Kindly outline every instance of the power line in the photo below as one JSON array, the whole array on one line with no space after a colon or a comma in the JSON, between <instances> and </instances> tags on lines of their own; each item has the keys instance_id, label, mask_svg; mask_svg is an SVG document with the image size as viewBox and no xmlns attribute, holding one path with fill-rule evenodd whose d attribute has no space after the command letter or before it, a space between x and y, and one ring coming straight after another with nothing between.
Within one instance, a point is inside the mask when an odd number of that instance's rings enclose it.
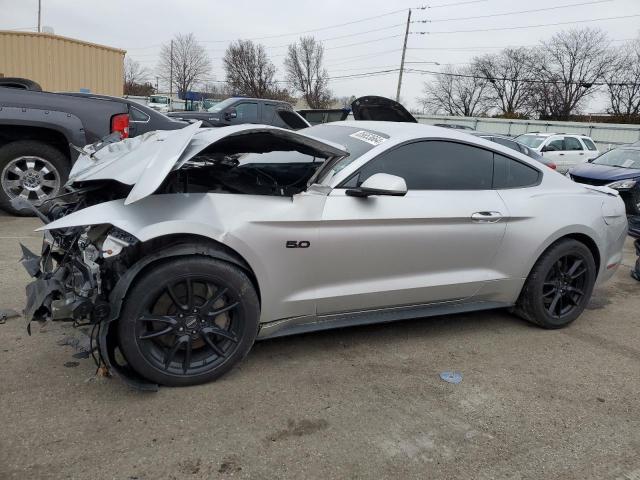
<instances>
[{"instance_id":1,"label":"power line","mask_svg":"<svg viewBox=\"0 0 640 480\"><path fill-rule=\"evenodd\" d=\"M516 11L491 14L473 16L428 20L418 20L411 23L429 23L444 22L464 20L488 18L521 14L554 10L566 8L605 3L609 3L615 0L594 0L585 2L561 5L550 7L535 9Z\"/></svg>"},{"instance_id":2,"label":"power line","mask_svg":"<svg viewBox=\"0 0 640 480\"><path fill-rule=\"evenodd\" d=\"M459 30L453 31L428 31L412 32L410 33L423 35L446 34L468 33L481 32L523 29L543 27L564 25L602 21L624 19L640 17L640 14L611 17L605 17L593 19L581 20L543 24L508 27L500 27L480 29Z\"/></svg>"},{"instance_id":3,"label":"power line","mask_svg":"<svg viewBox=\"0 0 640 480\"><path fill-rule=\"evenodd\" d=\"M415 8L418 9L430 9L448 7L459 6L464 5L485 2L489 0L468 0L466 1L456 2L452 3L440 4L427 6L420 8Z\"/></svg>"},{"instance_id":4,"label":"power line","mask_svg":"<svg viewBox=\"0 0 640 480\"><path fill-rule=\"evenodd\" d=\"M374 29L348 34L333 37L316 39L317 41L322 42L329 41L363 35L376 32L393 29L405 25L402 23L396 24L385 27ZM264 45L265 48L277 48L288 47L291 43L279 45Z\"/></svg>"},{"instance_id":5,"label":"power line","mask_svg":"<svg viewBox=\"0 0 640 480\"><path fill-rule=\"evenodd\" d=\"M454 47L408 47L408 50L431 50L454 51L459 51L463 52L468 51L474 51L486 49L497 49L518 48L535 47L541 44L526 44L524 45L513 45L491 46L476 46ZM628 38L626 39L614 39L610 42L625 42L635 40L634 38Z\"/></svg>"},{"instance_id":6,"label":"power line","mask_svg":"<svg viewBox=\"0 0 640 480\"><path fill-rule=\"evenodd\" d=\"M416 69L406 69L407 72L431 75L438 75L485 80L492 82L499 81L528 83L551 84L566 84L583 86L585 88L589 88L593 86L602 86L606 85L621 86L638 86L639 84L632 82L620 82L616 81L606 82L569 82L562 80L546 80L519 78L519 79L503 77L492 77L480 75L466 74L450 72L440 72Z\"/></svg>"},{"instance_id":7,"label":"power line","mask_svg":"<svg viewBox=\"0 0 640 480\"><path fill-rule=\"evenodd\" d=\"M402 49L394 49L390 50L385 51L366 54L348 57L342 57L338 59L334 63L326 65L328 67L334 65L339 65L350 62L353 60L359 61L370 58L374 57L378 57L390 53L395 53L400 51Z\"/></svg>"},{"instance_id":8,"label":"power line","mask_svg":"<svg viewBox=\"0 0 640 480\"><path fill-rule=\"evenodd\" d=\"M249 38L247 39L253 41L258 40L262 40L274 38L280 38L290 36L295 36L303 34L316 32L345 26L368 21L392 15L397 13L406 11L408 8L403 8L377 15L363 18L343 23L326 26L302 31L257 37ZM225 40L208 40L200 41L200 43L228 43L237 39L227 39ZM128 50L138 50L152 48L163 45L161 44L155 44L142 47L135 47ZM487 1L485 0L474 0L477 1Z\"/></svg>"},{"instance_id":9,"label":"power line","mask_svg":"<svg viewBox=\"0 0 640 480\"><path fill-rule=\"evenodd\" d=\"M330 50L350 47L353 46L362 45L366 44L373 43L389 39L394 38L402 37L403 35L399 34L397 35L393 35L369 40L361 42L354 43L337 46L327 47L325 47L325 50Z\"/></svg>"}]
</instances>

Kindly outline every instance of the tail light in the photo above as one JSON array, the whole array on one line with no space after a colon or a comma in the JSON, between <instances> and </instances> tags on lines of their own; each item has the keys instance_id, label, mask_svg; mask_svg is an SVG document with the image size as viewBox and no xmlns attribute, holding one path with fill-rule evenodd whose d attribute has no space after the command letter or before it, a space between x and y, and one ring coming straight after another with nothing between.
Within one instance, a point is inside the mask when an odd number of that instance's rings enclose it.
<instances>
[{"instance_id":1,"label":"tail light","mask_svg":"<svg viewBox=\"0 0 640 480\"><path fill-rule=\"evenodd\" d=\"M111 122L111 133L120 132L121 139L129 138L129 114L119 114L112 117Z\"/></svg>"},{"instance_id":2,"label":"tail light","mask_svg":"<svg viewBox=\"0 0 640 480\"><path fill-rule=\"evenodd\" d=\"M548 162L547 165L550 168L554 170L558 169L556 164L552 162Z\"/></svg>"}]
</instances>

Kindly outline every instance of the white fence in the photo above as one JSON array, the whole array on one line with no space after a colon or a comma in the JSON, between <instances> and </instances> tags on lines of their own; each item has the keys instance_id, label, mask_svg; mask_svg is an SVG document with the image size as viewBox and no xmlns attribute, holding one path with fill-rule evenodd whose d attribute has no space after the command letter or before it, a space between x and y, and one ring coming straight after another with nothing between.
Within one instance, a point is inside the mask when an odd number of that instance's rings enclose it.
<instances>
[{"instance_id":1,"label":"white fence","mask_svg":"<svg viewBox=\"0 0 640 480\"><path fill-rule=\"evenodd\" d=\"M640 125L622 124L570 122L535 120L516 120L474 117L457 117L426 115L414 115L420 123L430 124L447 123L469 126L479 131L510 136L515 136L530 132L545 132L583 134L592 138L601 151L616 147L616 146L640 141Z\"/></svg>"}]
</instances>

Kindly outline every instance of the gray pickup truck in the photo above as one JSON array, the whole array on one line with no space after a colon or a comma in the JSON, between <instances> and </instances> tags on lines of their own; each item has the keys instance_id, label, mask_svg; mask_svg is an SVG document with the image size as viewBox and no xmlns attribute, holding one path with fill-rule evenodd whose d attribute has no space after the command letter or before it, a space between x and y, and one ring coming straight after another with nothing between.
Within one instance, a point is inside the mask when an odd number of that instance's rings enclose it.
<instances>
[{"instance_id":1,"label":"gray pickup truck","mask_svg":"<svg viewBox=\"0 0 640 480\"><path fill-rule=\"evenodd\" d=\"M0 208L10 213L21 215L31 215L31 209L12 207L11 198L21 197L35 204L40 203L57 195L66 181L67 175L78 154L72 146L82 147L97 141L118 131L121 138L131 137L153 130L171 130L184 127L186 123L170 118L143 105L121 98L79 93L54 93L41 91L37 83L20 79L0 79Z\"/></svg>"},{"instance_id":2,"label":"gray pickup truck","mask_svg":"<svg viewBox=\"0 0 640 480\"><path fill-rule=\"evenodd\" d=\"M295 111L289 103L276 100L239 97L232 97L214 105L204 112L173 112L168 114L171 118L189 121L202 121L202 127L219 127L247 123L271 125L292 130L298 130L311 125Z\"/></svg>"}]
</instances>

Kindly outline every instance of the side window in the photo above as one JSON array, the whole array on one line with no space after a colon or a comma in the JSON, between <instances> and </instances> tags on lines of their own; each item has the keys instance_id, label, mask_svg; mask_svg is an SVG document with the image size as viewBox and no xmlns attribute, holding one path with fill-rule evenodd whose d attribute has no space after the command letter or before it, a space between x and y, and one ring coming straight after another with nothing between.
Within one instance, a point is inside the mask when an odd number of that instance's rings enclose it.
<instances>
[{"instance_id":1,"label":"side window","mask_svg":"<svg viewBox=\"0 0 640 480\"><path fill-rule=\"evenodd\" d=\"M582 137L582 140L588 150L593 151L597 151L597 148L591 139Z\"/></svg>"},{"instance_id":2,"label":"side window","mask_svg":"<svg viewBox=\"0 0 640 480\"><path fill-rule=\"evenodd\" d=\"M308 127L308 126L298 114L294 112L286 110L280 110L277 112L280 118L286 125L289 128L296 130Z\"/></svg>"},{"instance_id":3,"label":"side window","mask_svg":"<svg viewBox=\"0 0 640 480\"><path fill-rule=\"evenodd\" d=\"M483 149L459 143L440 141L424 141L404 145L382 154L369 162L347 182L347 186L359 185L372 175L378 173L386 173L399 176L405 179L409 190L483 190L492 188L493 164L492 153Z\"/></svg>"},{"instance_id":4,"label":"side window","mask_svg":"<svg viewBox=\"0 0 640 480\"><path fill-rule=\"evenodd\" d=\"M268 124L274 124L280 127L280 122L276 121L279 119L274 119L275 114L276 110L276 106L272 104L264 103L262 106L262 119L261 123Z\"/></svg>"},{"instance_id":5,"label":"side window","mask_svg":"<svg viewBox=\"0 0 640 480\"><path fill-rule=\"evenodd\" d=\"M580 142L577 138L573 137L566 137L564 138L565 144L565 148L570 151L573 150L573 151L578 150L583 150L583 148Z\"/></svg>"},{"instance_id":6,"label":"side window","mask_svg":"<svg viewBox=\"0 0 640 480\"><path fill-rule=\"evenodd\" d=\"M499 154L494 153L494 174L493 185L495 189L501 189L523 187L531 186L538 183L540 172L534 168Z\"/></svg>"},{"instance_id":7,"label":"side window","mask_svg":"<svg viewBox=\"0 0 640 480\"><path fill-rule=\"evenodd\" d=\"M150 119L149 115L134 107L130 107L130 113L131 121L142 122L146 122L150 120Z\"/></svg>"},{"instance_id":8,"label":"side window","mask_svg":"<svg viewBox=\"0 0 640 480\"><path fill-rule=\"evenodd\" d=\"M237 114L235 121L237 123L258 123L258 107L257 103L239 103L235 107Z\"/></svg>"},{"instance_id":9,"label":"side window","mask_svg":"<svg viewBox=\"0 0 640 480\"><path fill-rule=\"evenodd\" d=\"M564 140L562 139L557 139L550 141L544 148L548 151L564 151L565 149Z\"/></svg>"}]
</instances>

